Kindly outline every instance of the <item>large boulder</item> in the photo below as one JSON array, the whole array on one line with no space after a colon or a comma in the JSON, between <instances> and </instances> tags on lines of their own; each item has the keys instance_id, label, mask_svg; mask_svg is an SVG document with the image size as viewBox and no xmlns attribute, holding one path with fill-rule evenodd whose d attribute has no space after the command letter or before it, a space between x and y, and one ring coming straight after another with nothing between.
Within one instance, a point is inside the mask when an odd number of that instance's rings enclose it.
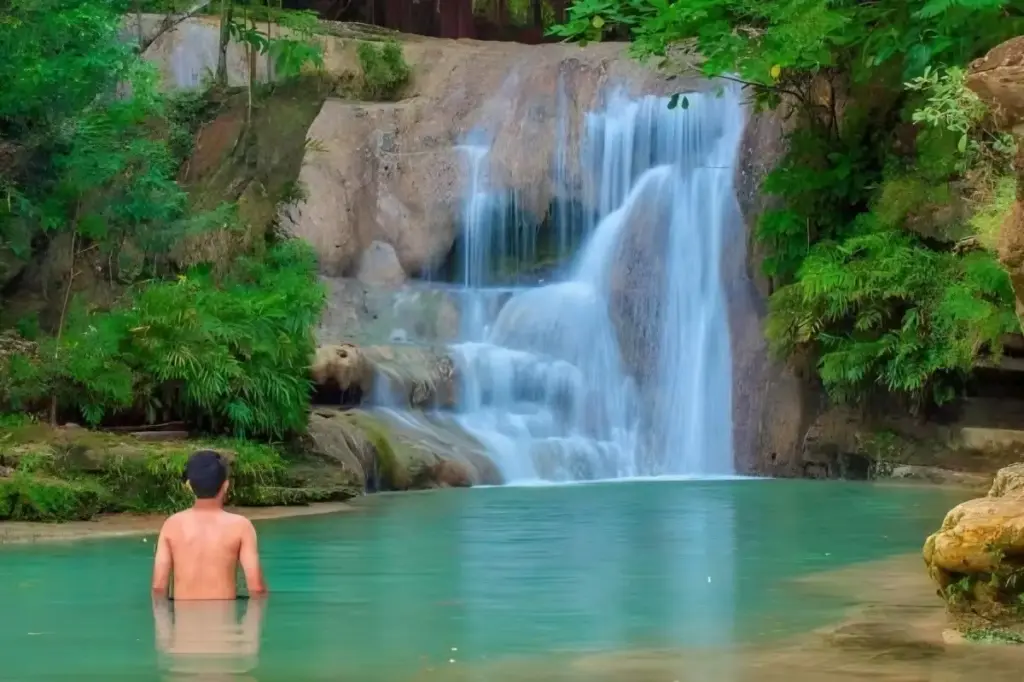
<instances>
[{"instance_id":1,"label":"large boulder","mask_svg":"<svg viewBox=\"0 0 1024 682\"><path fill-rule=\"evenodd\" d=\"M1015 614L1024 590L1024 565L1021 560L1024 555L1024 465L1015 465L1001 470L987 496L962 503L947 514L939 530L925 541L923 556L930 576L955 612L966 610L995 617Z\"/></svg>"},{"instance_id":2,"label":"large boulder","mask_svg":"<svg viewBox=\"0 0 1024 682\"><path fill-rule=\"evenodd\" d=\"M373 389L374 368L361 349L352 344L324 345L317 349L311 363L310 370L311 378L316 386L327 389L336 389L344 398L357 403Z\"/></svg>"},{"instance_id":3,"label":"large boulder","mask_svg":"<svg viewBox=\"0 0 1024 682\"><path fill-rule=\"evenodd\" d=\"M1011 129L1024 122L1024 35L998 45L982 58L976 60L971 64L967 80L968 87L990 106L1004 127Z\"/></svg>"},{"instance_id":4,"label":"large boulder","mask_svg":"<svg viewBox=\"0 0 1024 682\"><path fill-rule=\"evenodd\" d=\"M400 420L388 416L363 410L345 411L318 409L310 416L309 433L315 454L335 462L364 482L367 491L420 489L443 487L465 487L481 484L498 484L502 482L500 473L492 461L487 457L481 444L449 422L440 423L420 414L410 413Z\"/></svg>"},{"instance_id":5,"label":"large boulder","mask_svg":"<svg viewBox=\"0 0 1024 682\"><path fill-rule=\"evenodd\" d=\"M368 399L375 403L405 408L451 407L455 402L456 366L445 351L429 347L410 345L359 346L349 343L320 345L311 361L310 375L314 385L326 395L335 395L341 404L357 405Z\"/></svg>"}]
</instances>

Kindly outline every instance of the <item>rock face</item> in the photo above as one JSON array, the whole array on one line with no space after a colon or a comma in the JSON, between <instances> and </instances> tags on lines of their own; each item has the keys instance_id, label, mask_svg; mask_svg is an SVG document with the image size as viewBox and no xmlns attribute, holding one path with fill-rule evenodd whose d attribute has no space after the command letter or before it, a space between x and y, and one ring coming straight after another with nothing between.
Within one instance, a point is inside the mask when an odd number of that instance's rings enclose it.
<instances>
[{"instance_id":1,"label":"rock face","mask_svg":"<svg viewBox=\"0 0 1024 682\"><path fill-rule=\"evenodd\" d=\"M995 47L986 56L971 63L967 84L992 110L996 120L1003 129L1013 133L1017 143L1017 201L1002 225L998 245L999 260L1009 271L1017 300L1017 316L1024 322L1024 37L1018 37Z\"/></svg>"},{"instance_id":2,"label":"rock face","mask_svg":"<svg viewBox=\"0 0 1024 682\"><path fill-rule=\"evenodd\" d=\"M394 248L386 242L374 241L363 252L360 259L356 275L357 279L364 284L372 286L391 287L398 287L405 282L406 277Z\"/></svg>"},{"instance_id":3,"label":"rock face","mask_svg":"<svg viewBox=\"0 0 1024 682\"><path fill-rule=\"evenodd\" d=\"M320 387L335 389L341 393L343 401L360 402L363 396L372 390L374 375L374 368L361 350L353 344L319 346L311 363L310 371L313 382Z\"/></svg>"},{"instance_id":4,"label":"rock face","mask_svg":"<svg viewBox=\"0 0 1024 682\"><path fill-rule=\"evenodd\" d=\"M354 279L323 278L328 294L327 308L322 316L317 331L317 338L322 345L350 342L366 346L405 342L427 345L443 344L455 340L458 334L460 317L457 296L451 291L412 285L397 288L366 285Z\"/></svg>"},{"instance_id":5,"label":"rock face","mask_svg":"<svg viewBox=\"0 0 1024 682\"><path fill-rule=\"evenodd\" d=\"M522 206L543 217L553 197L566 189L552 181L550 168L559 135L560 107L567 107L573 130L581 130L583 116L598 100L606 83L616 83L635 93L668 93L705 86L700 80L666 79L626 56L624 44L596 44L585 49L569 44L526 45L514 43L436 40L403 35L403 52L413 71L413 80L401 102L375 103L328 100L309 131L310 144L300 179L309 197L284 210L280 223L316 247L324 273L336 276L354 274L361 252L376 240L392 245L405 272L413 276L441 261L452 250L462 188L466 185L467 155L458 145L474 140L491 143L487 174L493 185L516 191ZM193 18L154 41L146 55L160 66L165 83L174 87L197 87L206 71L216 67L218 31L216 18ZM323 36L325 71L343 78L358 78L357 41ZM232 45L228 55L229 81L240 84L246 83L246 64L241 46ZM562 185L576 186L581 182L574 160ZM258 60L256 79L266 79L265 60ZM144 23L148 30L160 20L147 17ZM580 157L574 150L568 159Z\"/></svg>"},{"instance_id":6,"label":"rock face","mask_svg":"<svg viewBox=\"0 0 1024 682\"><path fill-rule=\"evenodd\" d=\"M319 347L311 360L310 373L312 381L323 393L319 402L358 405L371 397L374 403L406 408L453 407L455 398L456 376L455 365L445 351L421 346L403 345L360 347L350 343L326 345Z\"/></svg>"},{"instance_id":7,"label":"rock face","mask_svg":"<svg viewBox=\"0 0 1024 682\"><path fill-rule=\"evenodd\" d=\"M1018 464L1001 470L987 496L962 503L948 513L939 531L929 537L922 552L930 575L953 608L968 608L975 613L999 615L1004 609L1015 608L1018 597L1024 590L1022 578L1024 549L1024 465Z\"/></svg>"},{"instance_id":8,"label":"rock face","mask_svg":"<svg viewBox=\"0 0 1024 682\"><path fill-rule=\"evenodd\" d=\"M648 183L631 210L622 217L626 227L613 265L609 290L610 312L626 367L641 386L647 385L652 372L657 372L657 356L650 351L659 343L664 314L660 299L665 288L668 272L665 254L668 248L672 206L666 195L653 183Z\"/></svg>"}]
</instances>

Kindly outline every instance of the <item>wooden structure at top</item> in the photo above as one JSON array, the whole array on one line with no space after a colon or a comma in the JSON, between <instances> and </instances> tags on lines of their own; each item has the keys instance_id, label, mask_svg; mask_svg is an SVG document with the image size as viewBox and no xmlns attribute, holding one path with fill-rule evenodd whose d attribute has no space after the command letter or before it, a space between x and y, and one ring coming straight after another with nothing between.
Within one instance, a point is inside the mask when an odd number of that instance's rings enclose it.
<instances>
[{"instance_id":1,"label":"wooden structure at top","mask_svg":"<svg viewBox=\"0 0 1024 682\"><path fill-rule=\"evenodd\" d=\"M563 20L569 0L529 0L529 10L526 24L511 22L507 0L489 0L486 4L487 10L474 12L474 0L306 0L292 0L297 5L306 5L316 10L326 19L359 21L407 33L446 38L471 38L487 40L506 40L529 43L538 43L544 41L544 4L557 21Z\"/></svg>"}]
</instances>

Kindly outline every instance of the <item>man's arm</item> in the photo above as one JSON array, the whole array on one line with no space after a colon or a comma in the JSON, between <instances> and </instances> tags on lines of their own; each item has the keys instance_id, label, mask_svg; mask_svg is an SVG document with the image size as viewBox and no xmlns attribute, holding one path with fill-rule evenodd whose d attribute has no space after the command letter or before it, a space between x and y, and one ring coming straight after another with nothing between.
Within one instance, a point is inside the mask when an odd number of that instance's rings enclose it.
<instances>
[{"instance_id":1,"label":"man's arm","mask_svg":"<svg viewBox=\"0 0 1024 682\"><path fill-rule=\"evenodd\" d=\"M173 564L170 546L166 531L167 527L166 521L158 538L153 570L152 591L154 597L167 598L170 579Z\"/></svg>"},{"instance_id":2,"label":"man's arm","mask_svg":"<svg viewBox=\"0 0 1024 682\"><path fill-rule=\"evenodd\" d=\"M242 534L239 555L239 560L246 582L250 597L259 597L267 594L268 590L265 582L260 564L256 531L249 519L243 519Z\"/></svg>"}]
</instances>

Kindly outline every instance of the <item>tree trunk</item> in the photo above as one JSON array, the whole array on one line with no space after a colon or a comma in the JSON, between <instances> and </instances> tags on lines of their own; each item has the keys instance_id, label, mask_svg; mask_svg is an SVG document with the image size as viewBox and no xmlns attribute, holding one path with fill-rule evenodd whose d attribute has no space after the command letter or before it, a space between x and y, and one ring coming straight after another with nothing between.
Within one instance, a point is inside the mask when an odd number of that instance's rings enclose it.
<instances>
[{"instance_id":1,"label":"tree trunk","mask_svg":"<svg viewBox=\"0 0 1024 682\"><path fill-rule=\"evenodd\" d=\"M231 36L232 6L230 0L221 0L220 25L220 33L218 59L216 78L217 85L226 88L228 85L228 75L227 54Z\"/></svg>"},{"instance_id":2,"label":"tree trunk","mask_svg":"<svg viewBox=\"0 0 1024 682\"><path fill-rule=\"evenodd\" d=\"M80 208L76 207L75 217L72 224L70 251L70 263L64 295L56 332L53 362L56 366L59 355L60 343L65 323L67 310L74 279L77 274L75 270L77 255L77 221ZM57 426L58 401L56 386L53 386L49 409L49 422L51 426Z\"/></svg>"}]
</instances>

